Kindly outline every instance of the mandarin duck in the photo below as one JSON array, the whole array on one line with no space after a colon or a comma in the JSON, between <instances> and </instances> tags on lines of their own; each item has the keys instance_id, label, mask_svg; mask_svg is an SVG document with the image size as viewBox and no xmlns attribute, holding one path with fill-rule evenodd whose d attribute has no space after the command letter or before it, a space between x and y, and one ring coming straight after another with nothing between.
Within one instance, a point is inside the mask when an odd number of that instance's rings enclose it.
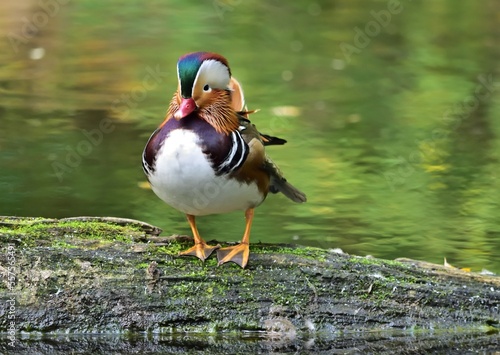
<instances>
[{"instance_id":1,"label":"mandarin duck","mask_svg":"<svg viewBox=\"0 0 500 355\"><path fill-rule=\"evenodd\" d=\"M306 202L306 195L287 182L273 161L265 154L264 145L285 144L285 140L259 133L247 117L252 111L247 111L241 86L232 76L227 59L215 53L197 52L182 56L177 63L178 87L170 103L165 119L149 138L143 153L143 168L154 193L167 204L186 214L194 239L194 246L180 253L181 256L195 256L204 261L213 251L217 251L218 265L231 261L245 268L249 258L250 232L255 208L263 202L269 192L275 193L280 192L296 203ZM197 231L195 216L226 213L236 210L245 210L246 226L242 240L238 245L222 248L218 245L208 245Z\"/></svg>"}]
</instances>

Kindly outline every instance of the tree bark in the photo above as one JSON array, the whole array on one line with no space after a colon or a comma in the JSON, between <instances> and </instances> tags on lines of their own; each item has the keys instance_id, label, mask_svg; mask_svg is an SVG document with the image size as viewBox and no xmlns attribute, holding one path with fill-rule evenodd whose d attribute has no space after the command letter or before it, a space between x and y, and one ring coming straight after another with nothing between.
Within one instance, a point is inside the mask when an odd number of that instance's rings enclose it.
<instances>
[{"instance_id":1,"label":"tree bark","mask_svg":"<svg viewBox=\"0 0 500 355\"><path fill-rule=\"evenodd\" d=\"M194 344L216 345L215 354L228 344L239 344L239 351L291 350L331 351L332 347L374 351L403 342L410 335L415 351L444 350L448 344L459 344L467 349L497 349L498 341L500 278L407 259L393 261L347 255L326 250L289 245L252 244L249 266L244 270L233 264L216 267L215 255L203 263L197 259L177 256L178 252L191 246L193 239L183 236L160 237L160 229L139 221L115 218L86 217L63 219L0 217L0 241L3 248L0 258L0 269L4 281L1 286L0 332L15 331L16 343L20 350L28 344L18 338L22 335L54 336L58 334L97 333L144 334L131 345L129 338L119 343L131 351L145 351L155 344L165 351L172 346L182 353ZM103 351L125 348L101 339L93 344ZM62 346L61 343L31 342L43 352L46 346ZM208 340L206 344L195 333L207 334L220 340ZM9 337L0 341L0 351L9 349ZM65 344L82 344L68 337ZM160 340L168 337L168 347ZM242 343L233 340L247 337Z\"/></svg>"}]
</instances>

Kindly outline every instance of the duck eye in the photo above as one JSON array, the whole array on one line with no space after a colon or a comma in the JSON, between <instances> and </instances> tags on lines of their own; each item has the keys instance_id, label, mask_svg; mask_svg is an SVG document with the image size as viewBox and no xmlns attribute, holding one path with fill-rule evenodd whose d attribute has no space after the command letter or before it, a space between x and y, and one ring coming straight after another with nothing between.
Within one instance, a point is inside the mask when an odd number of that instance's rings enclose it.
<instances>
[{"instance_id":1,"label":"duck eye","mask_svg":"<svg viewBox=\"0 0 500 355\"><path fill-rule=\"evenodd\" d=\"M208 84L206 84L203 88L204 91L206 92L210 91L210 88Z\"/></svg>"}]
</instances>

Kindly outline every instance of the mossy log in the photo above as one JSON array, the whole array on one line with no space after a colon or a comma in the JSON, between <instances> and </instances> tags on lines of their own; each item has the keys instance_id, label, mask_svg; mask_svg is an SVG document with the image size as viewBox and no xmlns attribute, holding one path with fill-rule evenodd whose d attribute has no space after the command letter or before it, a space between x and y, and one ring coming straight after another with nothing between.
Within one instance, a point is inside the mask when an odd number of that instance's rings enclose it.
<instances>
[{"instance_id":1,"label":"mossy log","mask_svg":"<svg viewBox=\"0 0 500 355\"><path fill-rule=\"evenodd\" d=\"M181 333L184 339L193 340L192 334L205 334L212 338L205 343L219 346L215 352L220 352L224 343L215 341L222 334L260 340L243 343L250 347L238 351L264 351L263 346L297 349L308 348L317 352L332 350L331 343L346 349L377 350L377 346L387 349L387 343L404 342L407 336L413 337L413 347L418 350L440 349L447 341L464 345L466 349L477 348L491 349L498 345L498 326L500 318L500 277L471 273L433 264L401 259L394 261L354 256L321 249L288 245L252 244L250 262L245 270L231 263L218 267L214 256L203 263L197 259L177 256L179 251L191 246L193 239L183 236L159 237L161 230L145 223L129 219L86 217L59 219L0 217L0 241L3 248L0 258L0 269L4 281L1 286L0 331L6 334L14 327L16 339L69 334L142 334L147 338L126 347L140 346L141 352L150 348L150 339L169 339L169 344ZM116 344L104 340L102 347L116 350ZM0 352L8 349L8 341L1 341ZM374 341L374 334L393 334L378 339ZM194 340L199 344L204 337L196 336ZM19 340L16 344L22 347L25 342Z\"/></svg>"}]
</instances>

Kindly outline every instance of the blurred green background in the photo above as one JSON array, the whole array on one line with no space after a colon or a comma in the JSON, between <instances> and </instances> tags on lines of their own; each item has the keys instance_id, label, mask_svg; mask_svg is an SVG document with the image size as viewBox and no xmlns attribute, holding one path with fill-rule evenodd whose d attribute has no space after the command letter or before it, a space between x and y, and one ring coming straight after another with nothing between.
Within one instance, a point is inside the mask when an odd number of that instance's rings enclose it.
<instances>
[{"instance_id":1,"label":"blurred green background","mask_svg":"<svg viewBox=\"0 0 500 355\"><path fill-rule=\"evenodd\" d=\"M330 248L340 248L349 253L387 258L406 257L442 263L444 256L453 266L500 272L500 91L499 80L500 4L497 0L381 1L342 0L328 1L244 1L240 0L188 1L105 1L1 1L0 5L0 215L60 217L84 215L130 217L163 227L165 235L191 233L183 215L163 203L146 187L141 165L141 152L150 134L161 122L177 84L176 60L186 52L204 50L219 52L229 60L233 74L243 84L249 108L261 110L251 118L262 132L288 139L286 147L270 147L267 152L281 167L289 181L308 194L308 204L298 205L274 194L255 213L252 241L295 243ZM200 231L207 240L239 241L244 229L243 213L198 218Z\"/></svg>"}]
</instances>

